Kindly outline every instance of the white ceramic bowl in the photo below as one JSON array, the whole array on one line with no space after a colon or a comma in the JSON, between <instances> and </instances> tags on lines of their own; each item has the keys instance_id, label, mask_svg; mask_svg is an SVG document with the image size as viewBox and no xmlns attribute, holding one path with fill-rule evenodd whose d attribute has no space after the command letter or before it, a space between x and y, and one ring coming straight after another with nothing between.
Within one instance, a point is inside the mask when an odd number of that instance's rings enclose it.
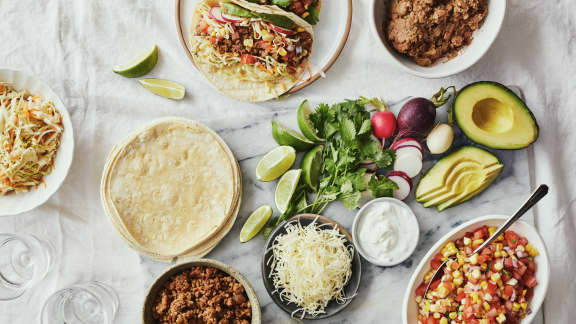
<instances>
[{"instance_id":1,"label":"white ceramic bowl","mask_svg":"<svg viewBox=\"0 0 576 324\"><path fill-rule=\"evenodd\" d=\"M383 32L383 25L385 17L385 11L386 5L392 0L373 0L371 14L371 28L374 35L377 40L382 46L382 51L389 59L408 72L417 76L427 78L441 78L456 74L467 69L476 63L488 50L496 38L500 30L504 20L506 8L506 0L488 0L489 5L488 14L481 28L474 32L472 41L470 45L462 49L459 55L450 60L444 62L440 62L432 66L424 67L418 65L409 59L399 54L389 45Z\"/></svg>"},{"instance_id":2,"label":"white ceramic bowl","mask_svg":"<svg viewBox=\"0 0 576 324\"><path fill-rule=\"evenodd\" d=\"M415 301L415 290L422 281L425 274L429 269L429 264L434 255L440 251L447 241L457 239L465 235L465 233L484 225L493 226L500 226L509 216L489 215L488 216L478 217L459 226L448 233L437 242L427 253L418 265L411 278L404 296L402 313L403 320L403 324L417 324L417 305ZM530 304L532 313L526 316L521 322L521 324L528 324L533 320L544 300L547 290L549 282L550 268L549 261L545 245L540 235L534 226L523 221L517 221L512 225L510 229L525 237L541 254L534 259L537 266L536 277L538 284L534 289L534 295Z\"/></svg>"},{"instance_id":3,"label":"white ceramic bowl","mask_svg":"<svg viewBox=\"0 0 576 324\"><path fill-rule=\"evenodd\" d=\"M380 266L393 266L401 263L407 259L412 255L418 244L419 234L420 231L418 221L415 215L409 206L402 201L395 198L384 197L380 198L374 199L364 205L357 213L354 220L352 230L352 235L354 244L359 253L368 261L373 264ZM386 202L397 205L406 210L411 219L408 221L412 222L412 234L415 238L411 245L404 256L396 262L388 263L374 258L363 249L358 239L361 221L362 222L367 210L373 205L381 202Z\"/></svg>"},{"instance_id":4,"label":"white ceramic bowl","mask_svg":"<svg viewBox=\"0 0 576 324\"><path fill-rule=\"evenodd\" d=\"M28 192L14 193L4 196L0 196L0 216L19 214L33 209L41 205L49 199L60 187L67 175L73 159L74 145L74 138L72 125L70 117L66 108L57 95L52 91L50 87L35 77L30 76L18 71L6 69L0 69L0 81L9 83L18 89L25 89L34 94L37 94L54 102L55 106L62 115L63 121L64 131L55 161L55 167L51 173L44 178L46 186L41 186Z\"/></svg>"}]
</instances>

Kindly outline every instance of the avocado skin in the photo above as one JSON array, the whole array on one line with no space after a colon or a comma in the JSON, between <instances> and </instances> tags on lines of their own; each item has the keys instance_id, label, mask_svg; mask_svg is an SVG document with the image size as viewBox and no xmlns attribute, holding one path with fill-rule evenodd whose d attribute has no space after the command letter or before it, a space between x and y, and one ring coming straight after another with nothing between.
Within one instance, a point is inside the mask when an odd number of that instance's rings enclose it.
<instances>
[{"instance_id":1,"label":"avocado skin","mask_svg":"<svg viewBox=\"0 0 576 324\"><path fill-rule=\"evenodd\" d=\"M522 99L510 89L504 85L495 81L478 81L467 85L458 91L453 102L451 112L457 125L468 138L474 142L480 145L495 149L510 150L517 150L525 148L537 141L540 131L539 125L533 113ZM482 141L477 141L474 136L466 127L462 127L462 121L458 119L458 114L455 113L458 108L456 104L458 97L464 92L473 90L474 87L479 85L487 85L511 95L518 102L521 109L530 116L535 128L535 137L527 144L515 146L503 146L496 143L489 143Z\"/></svg>"}]
</instances>

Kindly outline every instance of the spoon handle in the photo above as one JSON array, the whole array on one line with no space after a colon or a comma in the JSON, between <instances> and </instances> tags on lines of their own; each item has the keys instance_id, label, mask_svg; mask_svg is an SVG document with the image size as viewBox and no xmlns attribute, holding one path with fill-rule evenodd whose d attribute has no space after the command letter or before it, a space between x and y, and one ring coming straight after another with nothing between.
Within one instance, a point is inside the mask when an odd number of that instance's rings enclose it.
<instances>
[{"instance_id":1,"label":"spoon handle","mask_svg":"<svg viewBox=\"0 0 576 324\"><path fill-rule=\"evenodd\" d=\"M548 185L540 185L531 195L528 199L519 209L516 213L512 216L489 238L475 250L470 254L473 255L481 251L503 233L516 221L522 216L539 201L548 193Z\"/></svg>"}]
</instances>

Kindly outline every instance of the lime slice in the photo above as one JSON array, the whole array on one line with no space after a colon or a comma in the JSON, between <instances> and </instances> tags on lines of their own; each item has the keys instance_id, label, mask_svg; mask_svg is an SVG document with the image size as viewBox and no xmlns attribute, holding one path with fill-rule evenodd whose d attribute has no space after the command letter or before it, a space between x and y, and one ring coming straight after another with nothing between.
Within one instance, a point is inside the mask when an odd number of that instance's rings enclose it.
<instances>
[{"instance_id":1,"label":"lime slice","mask_svg":"<svg viewBox=\"0 0 576 324\"><path fill-rule=\"evenodd\" d=\"M315 112L311 107L307 100L304 100L300 105L297 113L298 125L301 131L305 137L312 141L317 142L321 142L326 140L317 135L317 132L311 122L308 116Z\"/></svg>"},{"instance_id":2,"label":"lime slice","mask_svg":"<svg viewBox=\"0 0 576 324\"><path fill-rule=\"evenodd\" d=\"M320 173L323 161L322 157L323 145L319 145L306 153L301 163L302 175L307 186L314 191L317 191L320 178Z\"/></svg>"},{"instance_id":3,"label":"lime slice","mask_svg":"<svg viewBox=\"0 0 576 324\"><path fill-rule=\"evenodd\" d=\"M265 205L256 209L248 218L242 228L240 234L240 241L243 243L248 241L258 234L268 221L272 214L272 209L269 205Z\"/></svg>"},{"instance_id":4,"label":"lime slice","mask_svg":"<svg viewBox=\"0 0 576 324\"><path fill-rule=\"evenodd\" d=\"M112 71L123 76L131 78L138 77L142 76L150 72L155 66L158 60L158 48L156 44L152 49L132 60L129 64L123 65L117 67Z\"/></svg>"},{"instance_id":5,"label":"lime slice","mask_svg":"<svg viewBox=\"0 0 576 324\"><path fill-rule=\"evenodd\" d=\"M277 185L275 192L275 202L278 209L280 213L284 213L287 209L293 195L298 184L301 175L302 169L297 169L295 170L291 170L285 173L280 179Z\"/></svg>"},{"instance_id":6,"label":"lime slice","mask_svg":"<svg viewBox=\"0 0 576 324\"><path fill-rule=\"evenodd\" d=\"M256 176L259 181L270 181L279 177L287 171L294 163L296 156L294 148L287 146L280 146L267 153L258 163L256 169Z\"/></svg>"},{"instance_id":7,"label":"lime slice","mask_svg":"<svg viewBox=\"0 0 576 324\"><path fill-rule=\"evenodd\" d=\"M272 121L272 131L273 137L279 145L284 145L291 146L298 151L305 151L313 147L314 143L299 133L280 124L275 121Z\"/></svg>"},{"instance_id":8,"label":"lime slice","mask_svg":"<svg viewBox=\"0 0 576 324\"><path fill-rule=\"evenodd\" d=\"M138 82L148 90L155 94L166 98L178 100L182 99L185 95L185 88L181 85L175 82L167 80L157 79L142 79Z\"/></svg>"}]
</instances>

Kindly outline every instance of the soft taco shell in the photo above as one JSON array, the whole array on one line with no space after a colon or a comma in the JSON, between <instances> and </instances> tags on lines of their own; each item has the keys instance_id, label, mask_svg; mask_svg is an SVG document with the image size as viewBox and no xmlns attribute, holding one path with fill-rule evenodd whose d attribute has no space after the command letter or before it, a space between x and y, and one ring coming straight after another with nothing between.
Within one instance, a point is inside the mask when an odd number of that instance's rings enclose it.
<instances>
[{"instance_id":1,"label":"soft taco shell","mask_svg":"<svg viewBox=\"0 0 576 324\"><path fill-rule=\"evenodd\" d=\"M192 20L192 26L190 42L191 44L193 61L195 65L208 80L213 85L220 91L228 96L238 100L256 102L269 100L278 97L290 89L299 82L302 76L305 72L311 56L312 52L300 66L295 78L285 77L281 77L273 81L251 81L228 77L222 70L203 62L200 58L202 54L196 51L200 37L194 35L197 26L202 18L198 10L195 10ZM284 11L278 7L274 6L265 6L259 5L242 0L226 0L226 2L233 3L254 12L279 15L289 17L296 25L305 29L311 36L314 41L314 35L312 26L294 13ZM210 6L218 6L221 1L215 0L204 0L199 2L197 6L201 4L206 4Z\"/></svg>"},{"instance_id":2,"label":"soft taco shell","mask_svg":"<svg viewBox=\"0 0 576 324\"><path fill-rule=\"evenodd\" d=\"M168 261L172 258L195 251L202 252L208 248L213 248L216 243L211 239L232 222L239 202L237 163L229 149L215 133L200 123L183 119L165 119L149 125L130 136L114 148L106 165L102 181L101 191L104 207L109 218L129 245L145 255Z\"/></svg>"}]
</instances>

